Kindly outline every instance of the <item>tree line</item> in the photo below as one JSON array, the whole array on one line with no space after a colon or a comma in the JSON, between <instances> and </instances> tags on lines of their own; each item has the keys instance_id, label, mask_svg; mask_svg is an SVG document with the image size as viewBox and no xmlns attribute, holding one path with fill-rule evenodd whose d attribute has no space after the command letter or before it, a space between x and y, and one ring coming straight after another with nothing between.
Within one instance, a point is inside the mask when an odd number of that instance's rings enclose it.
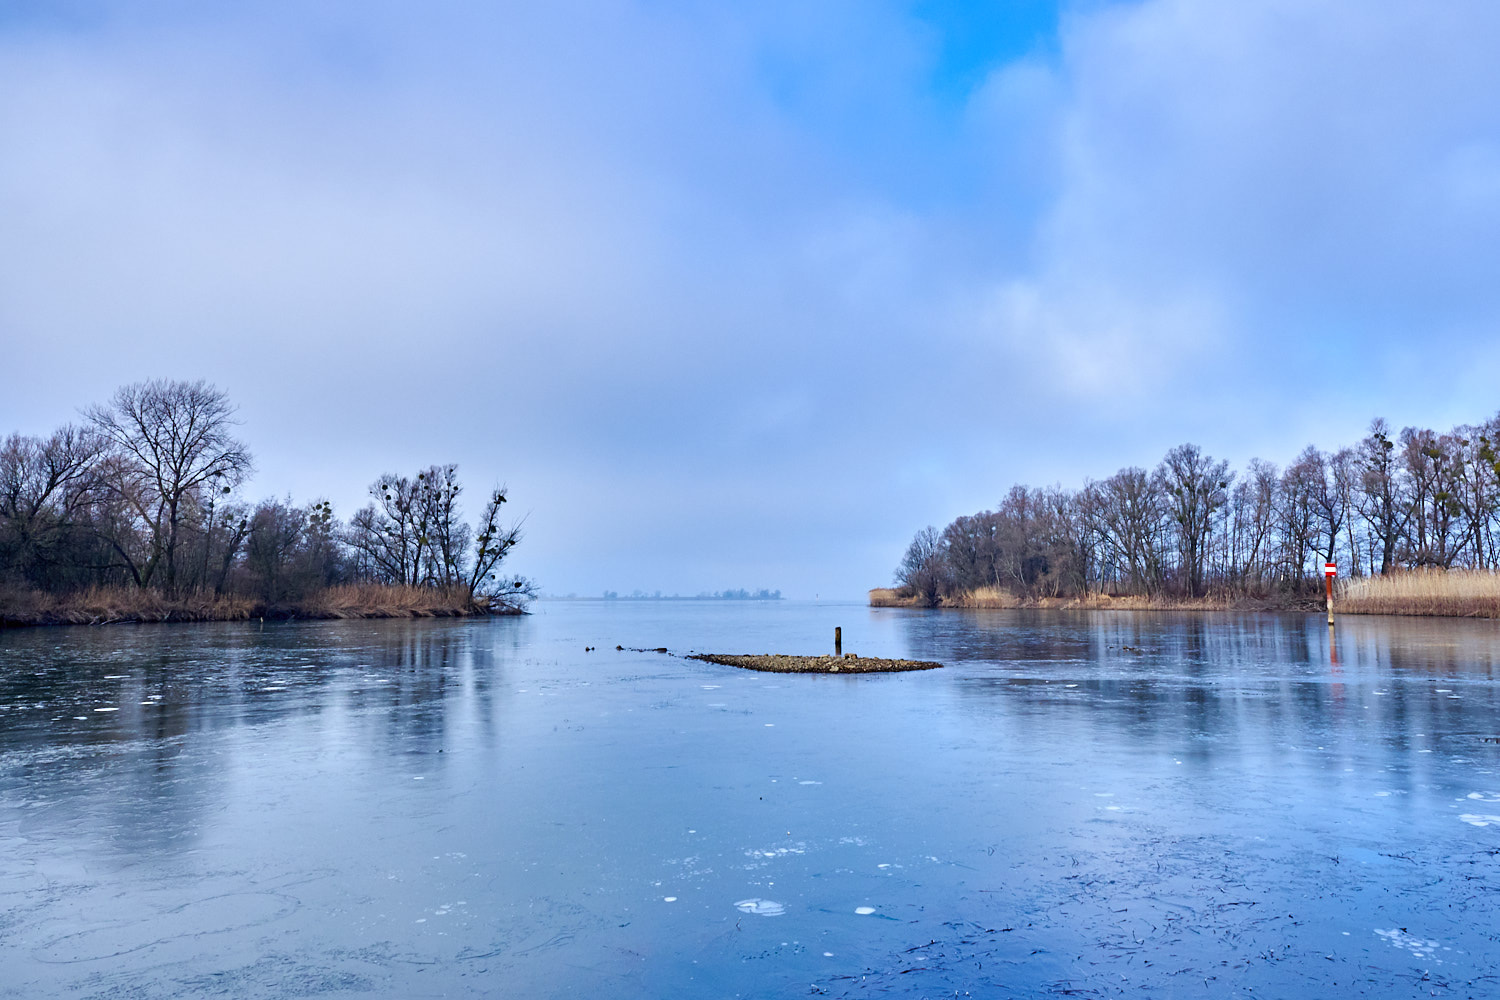
<instances>
[{"instance_id":1,"label":"tree line","mask_svg":"<svg viewBox=\"0 0 1500 1000\"><path fill-rule=\"evenodd\" d=\"M993 586L1027 597L1077 597L1095 593L1172 597L1297 595L1319 587L1323 561L1338 562L1340 574L1364 576L1418 568L1496 569L1500 564L1500 418L1458 427L1446 433L1410 426L1393 435L1385 419L1375 419L1360 442L1329 453L1310 446L1285 467L1255 458L1238 472L1189 443L1171 449L1152 471L1132 466L1078 488L1013 486L995 509L959 517L941 531L932 526L917 532L897 569L894 582L903 594L928 602Z\"/></svg>"},{"instance_id":2,"label":"tree line","mask_svg":"<svg viewBox=\"0 0 1500 1000\"><path fill-rule=\"evenodd\" d=\"M318 590L345 583L373 583L435 588L510 604L533 593L528 581L499 573L501 563L520 540L519 525L501 523L506 489L490 490L474 523L464 520L459 502L463 491L455 465L434 465L410 475L383 475L369 487L371 502L343 523L323 498L300 506L289 499L247 500L240 491L254 467L249 449L233 436L235 410L225 394L205 381L151 380L121 387L106 404L85 408L82 420L43 437L12 434L0 446L0 586L64 595L102 586L150 590L170 598L248 596L272 604L294 602Z\"/></svg>"}]
</instances>

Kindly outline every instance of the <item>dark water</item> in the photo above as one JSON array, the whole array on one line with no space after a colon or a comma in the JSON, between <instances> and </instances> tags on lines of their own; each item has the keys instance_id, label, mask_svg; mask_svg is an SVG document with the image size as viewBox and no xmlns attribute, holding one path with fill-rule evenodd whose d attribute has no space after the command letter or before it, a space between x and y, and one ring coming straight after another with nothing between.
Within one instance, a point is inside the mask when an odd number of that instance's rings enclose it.
<instances>
[{"instance_id":1,"label":"dark water","mask_svg":"<svg viewBox=\"0 0 1500 1000\"><path fill-rule=\"evenodd\" d=\"M1317 617L915 612L826 605L703 603L542 604L532 618L467 622L371 622L49 629L0 633L0 996L145 998L170 996L613 997L954 996L1500 996L1500 628L1488 622L1347 619L1333 651ZM758 674L659 654L614 651L615 644L731 652L823 652L841 624L847 651L941 659L945 671L843 677Z\"/></svg>"}]
</instances>

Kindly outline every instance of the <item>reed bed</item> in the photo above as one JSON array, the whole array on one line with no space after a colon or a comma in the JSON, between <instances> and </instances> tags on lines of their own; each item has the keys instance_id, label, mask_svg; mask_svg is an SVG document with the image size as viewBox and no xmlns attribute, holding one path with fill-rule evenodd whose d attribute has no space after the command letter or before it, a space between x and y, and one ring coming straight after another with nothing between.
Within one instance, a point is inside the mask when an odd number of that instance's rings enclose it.
<instances>
[{"instance_id":1,"label":"reed bed","mask_svg":"<svg viewBox=\"0 0 1500 1000\"><path fill-rule=\"evenodd\" d=\"M458 617L489 613L506 613L483 598L476 600L464 587L446 588L375 584L366 583L334 586L315 593L296 603L296 617L339 619L405 617Z\"/></svg>"},{"instance_id":2,"label":"reed bed","mask_svg":"<svg viewBox=\"0 0 1500 1000\"><path fill-rule=\"evenodd\" d=\"M1350 579L1341 583L1335 598L1335 613L1500 618L1500 575L1486 570L1432 570L1411 571L1383 576Z\"/></svg>"},{"instance_id":3,"label":"reed bed","mask_svg":"<svg viewBox=\"0 0 1500 1000\"><path fill-rule=\"evenodd\" d=\"M141 588L95 588L69 595L53 595L25 590L0 590L0 626L83 624L98 625L133 622L230 621L261 618L284 619L333 619L445 617L522 613L520 608L497 600L472 597L466 588L441 588L362 584L329 587L290 601L271 603L243 596L191 596L173 599Z\"/></svg>"},{"instance_id":4,"label":"reed bed","mask_svg":"<svg viewBox=\"0 0 1500 1000\"><path fill-rule=\"evenodd\" d=\"M1005 609L1036 608L1066 610L1226 610L1242 605L1217 595L1190 599L1163 596L1115 595L1097 593L1079 597L1028 597L1017 595L1001 587L991 585L939 598L936 607L976 609ZM920 607L925 606L917 595L904 595L894 588L877 588L869 591L871 607Z\"/></svg>"},{"instance_id":5,"label":"reed bed","mask_svg":"<svg viewBox=\"0 0 1500 1000\"><path fill-rule=\"evenodd\" d=\"M26 590L7 590L0 593L0 626L68 624L111 624L119 622L144 622L242 620L252 617L257 602L241 597L194 596L172 599L148 590L120 587L94 587L74 594L56 595Z\"/></svg>"}]
</instances>

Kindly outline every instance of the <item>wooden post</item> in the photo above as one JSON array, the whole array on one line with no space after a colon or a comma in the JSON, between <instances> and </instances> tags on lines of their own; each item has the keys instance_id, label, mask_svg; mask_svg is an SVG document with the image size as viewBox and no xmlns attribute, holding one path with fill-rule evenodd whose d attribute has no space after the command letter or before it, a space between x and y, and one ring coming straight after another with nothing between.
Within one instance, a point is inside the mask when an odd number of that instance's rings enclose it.
<instances>
[{"instance_id":1,"label":"wooden post","mask_svg":"<svg viewBox=\"0 0 1500 1000\"><path fill-rule=\"evenodd\" d=\"M1336 564L1332 562L1326 562L1324 568L1326 595L1327 623L1330 628L1334 626L1332 590L1332 580L1336 572Z\"/></svg>"},{"instance_id":2,"label":"wooden post","mask_svg":"<svg viewBox=\"0 0 1500 1000\"><path fill-rule=\"evenodd\" d=\"M841 647L841 627L835 627L834 634L834 656L842 656Z\"/></svg>"}]
</instances>

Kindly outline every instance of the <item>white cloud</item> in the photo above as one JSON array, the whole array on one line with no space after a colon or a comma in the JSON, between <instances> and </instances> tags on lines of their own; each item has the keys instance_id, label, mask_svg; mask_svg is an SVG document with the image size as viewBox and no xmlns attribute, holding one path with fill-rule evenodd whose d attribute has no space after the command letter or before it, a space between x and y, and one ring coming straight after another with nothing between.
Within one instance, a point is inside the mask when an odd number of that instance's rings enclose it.
<instances>
[{"instance_id":1,"label":"white cloud","mask_svg":"<svg viewBox=\"0 0 1500 1000\"><path fill-rule=\"evenodd\" d=\"M581 573L608 536L616 568L665 550L685 579L704 540L746 524L745 488L797 482L757 525L788 578L686 582L683 589L749 585L850 592L884 578L911 529L992 501L1013 480L1069 481L1144 462L1187 437L1218 453L1292 454L1322 424L1312 387L1332 380L1355 429L1379 411L1399 422L1488 413L1500 258L1500 9L1483 4L1147 2L1081 7L1065 18L1057 47L998 68L962 109L944 108L927 88L935 46L893 6L781 4L751 9L582 0L478 10L462 5L258 5L235 12L122 6L94 25L0 33L0 133L22 138L0 149L0 338L13 365L32 374L0 400L0 426L39 430L129 379L160 374L215 378L242 402L267 491L335 494L347 507L377 471L456 458L478 483L500 475L539 512L528 555ZM634 524L581 541L549 509L603 524L625 509ZM893 555L856 567L828 525L844 523L862 553L889 535ZM614 578L548 581L570 590L638 585ZM691 545L663 545L674 524L690 526ZM834 475L841 489L802 488Z\"/></svg>"}]
</instances>

